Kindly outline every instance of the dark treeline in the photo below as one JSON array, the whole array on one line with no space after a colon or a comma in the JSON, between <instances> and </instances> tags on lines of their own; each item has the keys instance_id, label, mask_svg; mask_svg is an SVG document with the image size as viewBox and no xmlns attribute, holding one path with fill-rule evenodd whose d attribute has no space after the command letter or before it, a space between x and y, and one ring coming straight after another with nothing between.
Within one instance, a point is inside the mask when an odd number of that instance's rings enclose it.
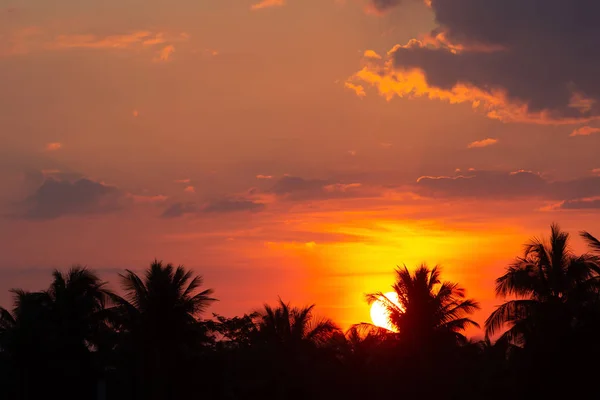
<instances>
[{"instance_id":1,"label":"dark treeline","mask_svg":"<svg viewBox=\"0 0 600 400\"><path fill-rule=\"evenodd\" d=\"M361 399L367 397L387 399L484 399L577 397L583 394L594 394L600 348L600 242L588 233L581 233L591 252L577 256L568 247L569 236L554 224L548 240L534 239L496 281L496 291L502 304L486 319L484 341L468 340L464 335L465 328L476 324L469 316L480 307L476 301L468 298L460 285L442 280L440 268L421 266L411 272L405 267L397 269L393 290L398 294L401 308L388 301L390 320L397 333L362 322L343 332L330 320L315 317L312 306L298 308L281 301L251 314L230 318L217 315L205 319L213 298L212 290L202 289L202 278L185 269L154 261L142 277L128 270L120 275L120 296L90 270L76 266L65 273L54 271L48 290L37 292L14 291L13 309L0 309L0 397L4 399L232 399ZM382 299L382 293L367 294L368 303Z\"/></svg>"}]
</instances>

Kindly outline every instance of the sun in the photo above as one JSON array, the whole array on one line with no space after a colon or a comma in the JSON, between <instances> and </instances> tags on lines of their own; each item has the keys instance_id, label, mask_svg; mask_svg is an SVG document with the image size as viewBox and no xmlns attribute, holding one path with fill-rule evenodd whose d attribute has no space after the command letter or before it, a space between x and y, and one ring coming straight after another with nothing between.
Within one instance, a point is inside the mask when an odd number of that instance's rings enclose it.
<instances>
[{"instance_id":1,"label":"sun","mask_svg":"<svg viewBox=\"0 0 600 400\"><path fill-rule=\"evenodd\" d=\"M387 329L391 331L397 331L395 327L392 326L389 321L389 314L382 300L378 300L372 304L370 314L373 324L379 327ZM395 304L401 307L399 301L398 296L396 292L389 292L384 294L385 298L386 297Z\"/></svg>"}]
</instances>

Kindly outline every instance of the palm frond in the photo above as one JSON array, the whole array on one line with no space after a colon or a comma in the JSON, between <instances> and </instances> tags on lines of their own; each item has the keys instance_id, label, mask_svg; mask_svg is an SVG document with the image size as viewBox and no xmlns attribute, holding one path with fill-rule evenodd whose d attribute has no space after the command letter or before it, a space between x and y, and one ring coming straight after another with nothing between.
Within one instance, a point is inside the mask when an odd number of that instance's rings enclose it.
<instances>
[{"instance_id":1,"label":"palm frond","mask_svg":"<svg viewBox=\"0 0 600 400\"><path fill-rule=\"evenodd\" d=\"M443 328L453 332L458 332L463 331L470 326L476 328L480 328L480 325L475 321L471 319L467 318L459 318L448 322L443 325Z\"/></svg>"},{"instance_id":2,"label":"palm frond","mask_svg":"<svg viewBox=\"0 0 600 400\"><path fill-rule=\"evenodd\" d=\"M337 325L333 321L329 319L324 319L316 320L312 319L308 324L306 332L304 338L317 343L322 343L329 338L336 332L340 332L341 331Z\"/></svg>"},{"instance_id":3,"label":"palm frond","mask_svg":"<svg viewBox=\"0 0 600 400\"><path fill-rule=\"evenodd\" d=\"M487 337L492 336L500 330L506 324L511 327L518 321L526 319L532 315L539 303L535 300L523 299L519 299L506 302L495 309L485 322L485 333Z\"/></svg>"},{"instance_id":4,"label":"palm frond","mask_svg":"<svg viewBox=\"0 0 600 400\"><path fill-rule=\"evenodd\" d=\"M0 307L0 327L3 328L11 327L15 325L16 323L15 317L11 314L11 312L6 309L2 307Z\"/></svg>"},{"instance_id":5,"label":"palm frond","mask_svg":"<svg viewBox=\"0 0 600 400\"><path fill-rule=\"evenodd\" d=\"M534 269L534 266L523 259L518 259L515 263L511 264L507 269L506 273L500 277L496 279L496 286L495 290L497 295L504 297L511 295L526 297L537 291L539 287L539 283L536 278L536 273Z\"/></svg>"},{"instance_id":6,"label":"palm frond","mask_svg":"<svg viewBox=\"0 0 600 400\"><path fill-rule=\"evenodd\" d=\"M132 271L127 269L125 274L119 274L121 280L121 284L123 288L126 292L130 303L137 307L141 307L143 302L148 296L148 289L140 277ZM147 274L147 279L151 279L151 275Z\"/></svg>"},{"instance_id":7,"label":"palm frond","mask_svg":"<svg viewBox=\"0 0 600 400\"><path fill-rule=\"evenodd\" d=\"M203 278L201 275L197 275L191 280L182 295L184 296L188 296L190 295L196 290L203 285ZM191 271L189 271L190 276L187 277L186 280L187 281L191 275Z\"/></svg>"},{"instance_id":8,"label":"palm frond","mask_svg":"<svg viewBox=\"0 0 600 400\"><path fill-rule=\"evenodd\" d=\"M361 337L365 337L370 335L379 336L385 336L390 335L395 333L389 330L375 325L371 323L363 322L352 325L346 333L347 334L354 332Z\"/></svg>"},{"instance_id":9,"label":"palm frond","mask_svg":"<svg viewBox=\"0 0 600 400\"><path fill-rule=\"evenodd\" d=\"M600 252L600 240L595 237L588 232L586 231L582 231L581 233L580 231L580 236L584 239L589 247L595 252Z\"/></svg>"},{"instance_id":10,"label":"palm frond","mask_svg":"<svg viewBox=\"0 0 600 400\"><path fill-rule=\"evenodd\" d=\"M428 287L430 291L434 291L433 290L435 286L436 285L440 283L441 268L439 265L437 265L433 267L429 273L429 278Z\"/></svg>"}]
</instances>

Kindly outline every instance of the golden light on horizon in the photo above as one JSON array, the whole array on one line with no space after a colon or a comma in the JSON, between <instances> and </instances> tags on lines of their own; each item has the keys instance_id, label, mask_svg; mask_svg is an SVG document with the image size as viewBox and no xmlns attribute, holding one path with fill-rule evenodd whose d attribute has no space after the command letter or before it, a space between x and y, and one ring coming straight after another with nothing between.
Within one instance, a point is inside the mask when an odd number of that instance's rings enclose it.
<instances>
[{"instance_id":1,"label":"golden light on horizon","mask_svg":"<svg viewBox=\"0 0 600 400\"><path fill-rule=\"evenodd\" d=\"M389 322L389 312L385 304L383 298L373 303L371 307L370 314L373 324L379 327L387 329L395 332L398 330ZM389 292L384 294L384 296L399 307L401 307L397 293L393 292Z\"/></svg>"}]
</instances>

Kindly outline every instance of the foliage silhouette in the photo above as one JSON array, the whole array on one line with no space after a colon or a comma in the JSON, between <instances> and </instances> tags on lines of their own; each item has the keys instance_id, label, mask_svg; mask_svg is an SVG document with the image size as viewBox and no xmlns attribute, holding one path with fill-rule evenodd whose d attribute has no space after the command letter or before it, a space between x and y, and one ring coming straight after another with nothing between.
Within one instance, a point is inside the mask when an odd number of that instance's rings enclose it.
<instances>
[{"instance_id":1,"label":"foliage silhouette","mask_svg":"<svg viewBox=\"0 0 600 400\"><path fill-rule=\"evenodd\" d=\"M330 338L332 334L339 330L333 321L326 319L316 320L313 315L315 304L300 308L293 307L279 299L278 307L274 308L267 304L264 305L264 310L259 314L258 331L258 339L272 344L297 345L304 343L309 343L315 345L319 345L325 342Z\"/></svg>"},{"instance_id":2,"label":"foliage silhouette","mask_svg":"<svg viewBox=\"0 0 600 400\"><path fill-rule=\"evenodd\" d=\"M111 309L110 318L115 330L119 333L119 340L116 344L117 351L121 356L120 361L128 365L128 370L133 371L134 376L128 379L134 382L130 396L137 398L152 398L161 399L181 396L180 387L176 384L186 373L183 363L190 361L188 357L201 351L203 346L208 340L206 332L198 317L215 299L209 296L214 292L210 289L199 291L203 281L201 276L194 276L192 272L181 266L175 267L171 264L163 265L161 261L154 260L142 279L130 269L120 275L124 296L114 294L110 296L115 306Z\"/></svg>"},{"instance_id":3,"label":"foliage silhouette","mask_svg":"<svg viewBox=\"0 0 600 400\"><path fill-rule=\"evenodd\" d=\"M587 352L598 353L597 339L600 332L599 274L600 266L598 257L590 254L575 255L569 247L569 234L561 230L557 224L552 224L548 241L535 238L525 245L524 254L509 265L504 275L496 279L496 294L502 298L513 296L496 309L487 319L485 325L486 337L494 336L504 325L508 328L497 340L518 346L513 353L513 363L516 377L516 387L526 387L525 396L551 396L562 388L559 382L590 377L592 369L587 368ZM529 380L543 380L547 382L546 386L535 387L530 385ZM574 396L578 388L572 388L571 392ZM569 365L569 370L563 369L564 365Z\"/></svg>"},{"instance_id":4,"label":"foliage silhouette","mask_svg":"<svg viewBox=\"0 0 600 400\"><path fill-rule=\"evenodd\" d=\"M91 351L99 343L99 336L104 324L104 307L107 299L112 293L105 289L105 284L93 272L78 266L72 268L65 274L55 270L53 274L53 281L47 291L29 293L18 289L13 290L15 297L15 305L12 312L0 307L0 345L14 372L14 396L23 396L50 395L53 389L44 389L33 382L49 382L58 377L71 377L79 375L84 371L84 378L57 392L63 398L78 398L81 394L95 390L95 381L89 379L95 375L94 355Z\"/></svg>"},{"instance_id":5,"label":"foliage silhouette","mask_svg":"<svg viewBox=\"0 0 600 400\"><path fill-rule=\"evenodd\" d=\"M393 290L399 295L400 307L378 292L366 296L368 303L384 300L395 332L361 322L343 333L333 321L314 317L315 306L295 307L281 300L274 306L265 304L260 311L230 318L215 314L207 321L200 317L214 301L211 290L202 290L202 278L181 266L177 267L154 260L142 276L127 269L121 276L121 294L112 293L92 271L78 266L64 273L54 270L49 288L34 293L13 289L14 304L11 310L0 308L0 381L2 398L26 400L44 397L85 400L137 400L203 398L219 400L289 400L380 397L410 399L437 398L462 399L551 398L567 389L572 397L585 395L600 369L588 361L600 356L600 242L588 232L579 233L590 247L590 254L576 255L569 249L569 236L553 224L549 240L534 239L496 282L496 294L506 300L487 318L483 340L466 339L465 328L478 325L469 316L480 307L458 284L442 281L440 267L397 268Z\"/></svg>"},{"instance_id":6,"label":"foliage silhouette","mask_svg":"<svg viewBox=\"0 0 600 400\"><path fill-rule=\"evenodd\" d=\"M558 340L570 327L581 311L585 300L597 295L599 288L598 274L600 270L598 257L587 254L576 256L568 248L569 237L568 233L561 231L557 224L552 224L549 241L545 241L535 238L525 245L524 254L508 267L505 274L496 280L496 294L502 297L513 296L517 297L499 306L487 319L485 325L487 336L493 335L505 324L510 328L503 333L503 337L512 343L521 345L533 340L545 341L554 336L553 340ZM552 331L557 335L549 335Z\"/></svg>"},{"instance_id":7,"label":"foliage silhouette","mask_svg":"<svg viewBox=\"0 0 600 400\"><path fill-rule=\"evenodd\" d=\"M391 286L398 297L400 307L380 292L366 295L367 303L372 304L378 301L382 302L388 312L390 324L398 331L403 340L416 344L424 344L441 336L452 337L458 342L465 343L466 339L462 332L469 326L480 327L475 321L467 317L480 308L478 303L474 300L465 298L465 290L455 283L440 280L441 268L437 266L431 269L424 265L420 265L412 274L406 266L396 269L396 282Z\"/></svg>"}]
</instances>

